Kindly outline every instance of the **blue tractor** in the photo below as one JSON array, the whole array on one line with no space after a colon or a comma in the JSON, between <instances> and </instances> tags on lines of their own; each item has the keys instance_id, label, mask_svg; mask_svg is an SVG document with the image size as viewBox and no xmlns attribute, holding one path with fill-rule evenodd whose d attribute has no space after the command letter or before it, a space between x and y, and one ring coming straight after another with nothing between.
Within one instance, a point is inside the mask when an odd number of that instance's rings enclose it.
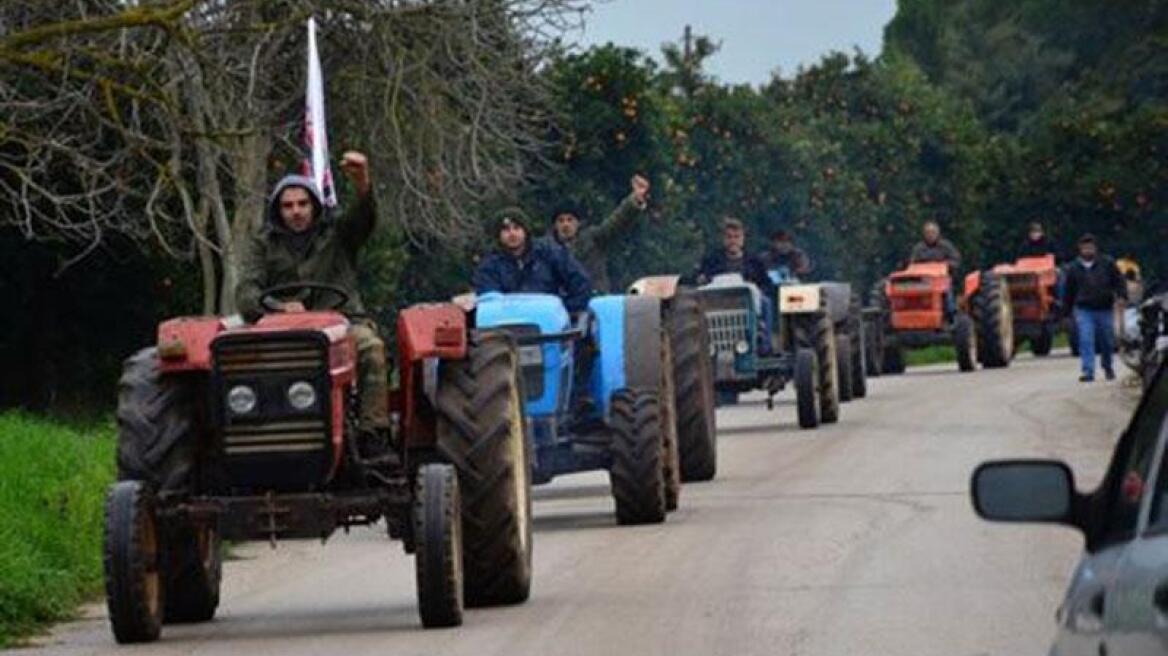
<instances>
[{"instance_id":1,"label":"blue tractor","mask_svg":"<svg viewBox=\"0 0 1168 656\"><path fill-rule=\"evenodd\" d=\"M659 523L676 504L679 487L678 458L673 421L673 403L666 366L659 299L633 296L599 296L590 300L587 311L571 317L558 297L544 294L487 294L478 295L474 312L474 327L481 332L506 331L518 345L522 384L532 457L532 482L547 483L557 475L594 470L608 470L619 524Z\"/></svg>"}]
</instances>

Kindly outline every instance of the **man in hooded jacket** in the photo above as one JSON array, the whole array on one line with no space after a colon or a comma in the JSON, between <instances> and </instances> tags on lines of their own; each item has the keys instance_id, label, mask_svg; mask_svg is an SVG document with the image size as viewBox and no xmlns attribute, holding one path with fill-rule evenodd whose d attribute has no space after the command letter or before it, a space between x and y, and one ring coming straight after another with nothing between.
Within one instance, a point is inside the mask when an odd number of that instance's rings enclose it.
<instances>
[{"instance_id":1,"label":"man in hooded jacket","mask_svg":"<svg viewBox=\"0 0 1168 656\"><path fill-rule=\"evenodd\" d=\"M370 456L384 450L390 429L388 402L388 371L384 345L373 322L364 315L365 309L357 289L358 253L373 232L376 223L368 161L363 153L347 152L342 156L341 169L356 188L356 203L342 219L331 216L323 205L320 192L311 178L297 175L286 176L278 183L270 196L263 227L247 243L242 253L239 282L236 289L238 309L246 320L255 321L262 315L261 296L263 290L277 286L306 282L324 283L340 288L349 297L340 310L349 317L358 352L359 429L363 437L362 449ZM285 309L326 309L338 299L325 292L316 292L283 304Z\"/></svg>"}]
</instances>

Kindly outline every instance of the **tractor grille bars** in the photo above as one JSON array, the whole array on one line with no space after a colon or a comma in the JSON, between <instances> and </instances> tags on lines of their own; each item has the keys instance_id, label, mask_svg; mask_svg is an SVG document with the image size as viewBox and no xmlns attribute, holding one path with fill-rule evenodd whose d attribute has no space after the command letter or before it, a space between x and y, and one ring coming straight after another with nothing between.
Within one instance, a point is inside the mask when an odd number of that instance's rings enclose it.
<instances>
[{"instance_id":1,"label":"tractor grille bars","mask_svg":"<svg viewBox=\"0 0 1168 656\"><path fill-rule=\"evenodd\" d=\"M318 344L308 341L282 341L265 342L243 341L235 342L226 340L217 345L216 354L216 365L222 374L305 371L314 373L325 366L325 353Z\"/></svg>"},{"instance_id":2,"label":"tractor grille bars","mask_svg":"<svg viewBox=\"0 0 1168 656\"><path fill-rule=\"evenodd\" d=\"M717 351L734 351L737 343L748 342L748 324L749 315L746 310L719 310L717 311L709 311L706 315L711 343Z\"/></svg>"}]
</instances>

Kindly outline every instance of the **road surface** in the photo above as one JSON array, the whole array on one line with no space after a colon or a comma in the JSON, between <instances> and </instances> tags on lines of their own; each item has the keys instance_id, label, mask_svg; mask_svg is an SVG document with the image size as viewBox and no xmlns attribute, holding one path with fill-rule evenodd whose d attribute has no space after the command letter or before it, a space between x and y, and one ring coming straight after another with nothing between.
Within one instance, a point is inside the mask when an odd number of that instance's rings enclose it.
<instances>
[{"instance_id":1,"label":"road surface","mask_svg":"<svg viewBox=\"0 0 1168 656\"><path fill-rule=\"evenodd\" d=\"M463 628L423 632L416 616L412 561L379 533L364 529L320 544L246 545L226 567L223 601L217 621L200 626L167 626L161 643L131 650L114 646L100 606L89 607L79 621L58 627L32 653L49 655L134 654L281 654L537 656L587 655L729 655L950 656L1044 654L1053 634L1055 609L1082 542L1077 533L1063 528L990 525L974 518L968 497L968 474L982 459L1015 456L1060 457L1073 464L1082 487L1095 486L1130 411L1132 394L1115 383L1079 384L1076 364L1065 356L1039 360L1024 355L1007 370L959 374L949 365L871 381L869 398L846 405L840 423L811 432L796 428L794 407L785 395L770 413L758 397L719 411L720 469L717 481L684 488L681 509L662 526L615 527L604 474L569 476L537 491L534 589L530 602L518 607L468 611Z\"/></svg>"}]
</instances>

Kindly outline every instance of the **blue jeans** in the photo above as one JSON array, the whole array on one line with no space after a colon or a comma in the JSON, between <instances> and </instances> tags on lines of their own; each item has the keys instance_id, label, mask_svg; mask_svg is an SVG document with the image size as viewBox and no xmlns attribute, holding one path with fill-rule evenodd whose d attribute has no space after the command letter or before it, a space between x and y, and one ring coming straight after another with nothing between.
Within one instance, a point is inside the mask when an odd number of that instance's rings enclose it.
<instances>
[{"instance_id":1,"label":"blue jeans","mask_svg":"<svg viewBox=\"0 0 1168 656\"><path fill-rule=\"evenodd\" d=\"M1102 367L1106 371L1111 371L1115 340L1114 329L1114 314L1112 309L1098 310L1074 307L1074 315L1078 331L1079 345L1082 373L1093 378L1095 367L1095 351L1097 343L1101 351L1100 355Z\"/></svg>"}]
</instances>

